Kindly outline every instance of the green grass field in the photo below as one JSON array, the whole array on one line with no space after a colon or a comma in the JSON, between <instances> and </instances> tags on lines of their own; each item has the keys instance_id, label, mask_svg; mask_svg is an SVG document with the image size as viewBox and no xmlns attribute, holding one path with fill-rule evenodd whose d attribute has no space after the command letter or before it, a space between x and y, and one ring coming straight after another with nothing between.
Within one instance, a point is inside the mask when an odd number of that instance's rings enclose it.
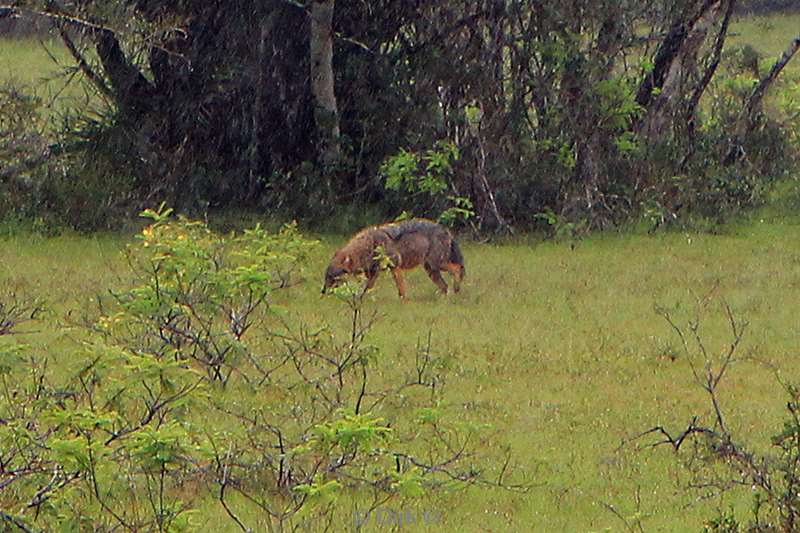
<instances>
[{"instance_id":1,"label":"green grass field","mask_svg":"<svg viewBox=\"0 0 800 533\"><path fill-rule=\"evenodd\" d=\"M658 235L603 235L583 241L573 251L568 245L549 242L521 242L498 245L465 243L468 277L462 294L441 299L422 271L409 274L410 301L399 303L390 276L381 278L367 305L383 314L370 339L384 350L386 368L410 367L417 342L433 332L433 350L453 355L455 363L447 400L464 408L465 416L488 415L493 421L496 445L507 444L535 484L527 495L479 488L426 503L442 512L443 520L430 530L499 531L620 531L624 524L605 506L612 505L626 517L638 513L647 531L695 531L720 508L734 506L738 517L745 518L751 505L746 491L703 500L701 492L687 492L679 457L667 447L651 449L633 444L618 449L623 440L659 424L679 432L695 414L710 422L710 403L693 379L686 357L679 353L679 340L654 310L656 304L673 308L677 319L690 319L695 298L713 291L716 303L724 299L749 326L739 357L721 388L721 401L734 434L760 451L781 428L785 400L768 365L774 365L789 380L798 374L796 343L800 322L795 295L800 283L800 221L793 219L748 223L716 236L673 233ZM119 251L129 239L117 236L39 238L24 236L0 240L0 268L28 292L45 298L55 311L38 327L44 331L23 339L45 347L59 345L69 354L68 341L53 341L64 329L65 316L89 297L124 280L126 268ZM325 322L344 327L338 302L319 296L319 279L330 253L343 237L330 237L315 253L306 282L279 297L294 315L314 325ZM720 306L711 305L701 332L712 354L722 350L731 339ZM201 510L214 529L235 531L217 503L210 499ZM639 442L651 445L656 437Z\"/></svg>"}]
</instances>

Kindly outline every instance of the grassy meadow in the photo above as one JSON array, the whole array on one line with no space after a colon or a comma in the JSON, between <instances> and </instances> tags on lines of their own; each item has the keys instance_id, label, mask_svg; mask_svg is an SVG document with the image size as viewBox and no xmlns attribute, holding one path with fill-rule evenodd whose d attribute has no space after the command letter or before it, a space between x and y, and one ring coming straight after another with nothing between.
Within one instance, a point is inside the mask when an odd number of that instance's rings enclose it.
<instances>
[{"instance_id":1,"label":"grassy meadow","mask_svg":"<svg viewBox=\"0 0 800 533\"><path fill-rule=\"evenodd\" d=\"M733 506L741 519L751 507L747 492L730 492L721 499L685 490L686 474L670 447L649 448L656 436L619 448L622 441L656 425L680 432L695 414L710 422L711 405L694 379L675 335L653 306L669 307L679 322L692 317L697 297L713 294L700 331L712 355L722 351L731 338L720 303L727 300L737 317L750 323L738 358L721 388L722 406L734 435L761 451L782 425L784 399L772 369L791 381L798 373L796 339L800 324L795 292L800 285L800 221L782 219L763 222L757 219L717 235L684 233L605 235L588 238L573 249L567 244L524 240L499 244L464 243L468 275L462 294L441 298L422 270L408 275L409 302L398 302L390 275L381 278L367 305L383 315L369 337L385 354L379 365L388 370L413 367L415 345L432 331L433 351L451 355L454 372L448 384L448 403L463 410L465 417L489 417L496 435L492 442L510 447L519 468L525 469L534 485L527 494L477 488L423 503L443 513L431 530L498 531L578 531L619 530L625 525L606 507L611 505L625 517L638 516L647 531L695 531L720 508ZM20 288L50 301L52 313L30 334L3 342L24 340L67 360L72 349L67 316L91 295L122 283L128 270L119 252L130 239L124 236L64 236L53 238L22 236L0 240L0 266ZM346 333L339 302L319 296L320 277L330 253L344 237L324 237L309 266L306 282L277 296L293 316L312 324L328 323ZM200 513L215 530L236 530L217 503L210 498Z\"/></svg>"},{"instance_id":2,"label":"grassy meadow","mask_svg":"<svg viewBox=\"0 0 800 533\"><path fill-rule=\"evenodd\" d=\"M467 276L462 292L442 299L421 269L408 275L409 301L399 302L390 276L382 275L366 306L382 315L369 337L384 353L379 365L388 372L413 367L416 345L431 333L433 351L452 357L452 375L447 385L447 401L470 418L491 419L496 446L509 446L518 469L525 470L534 486L525 494L478 487L420 502L421 509L438 511L436 523L407 526L403 530L490 532L513 531L622 531L638 521L645 531L700 531L706 519L731 509L743 521L753 505L749 490L737 489L721 495L685 489L689 476L670 446L649 447L659 439L652 435L621 447L622 442L658 425L679 433L695 415L711 425L712 408L707 396L693 378L689 363L672 328L655 311L656 306L668 307L681 325L694 316L698 299L709 297L700 333L713 357L725 350L732 337L721 304L729 303L736 317L749 323L736 360L720 387L721 405L732 433L755 450L764 451L783 424L785 397L775 376L791 382L800 370L797 339L800 332L800 219L789 213L798 209L795 203L774 207L714 234L672 231L651 235L635 230L591 236L574 246L524 236L500 243L464 242ZM0 337L0 342L27 342L49 353L56 364L67 368L76 344L70 325L73 311L99 292L123 285L129 274L121 252L132 239L131 234L41 236L23 232L0 232L0 279L9 279L20 291L45 299L50 310L40 321L24 325L25 334ZM347 330L340 304L318 293L329 254L346 240L346 235L321 235L303 283L276 296L297 320ZM57 94L64 83L50 78L58 69L36 40L0 40L0 76L36 86L44 99ZM735 21L731 43L751 42L768 58L777 57L797 30L800 15ZM208 497L195 520L209 531L238 531L215 500ZM81 102L82 90L72 84L53 105ZM52 42L47 47L55 57L66 59L64 50ZM255 518L244 514L242 520L257 526ZM334 527L343 530L353 525L347 521ZM797 58L791 72L800 72Z\"/></svg>"}]
</instances>

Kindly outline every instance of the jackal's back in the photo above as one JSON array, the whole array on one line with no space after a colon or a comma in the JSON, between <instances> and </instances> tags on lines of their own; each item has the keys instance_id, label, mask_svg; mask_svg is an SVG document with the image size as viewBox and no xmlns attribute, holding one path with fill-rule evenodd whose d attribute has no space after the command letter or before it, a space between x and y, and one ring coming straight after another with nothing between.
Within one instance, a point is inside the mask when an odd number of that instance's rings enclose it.
<instances>
[{"instance_id":1,"label":"jackal's back","mask_svg":"<svg viewBox=\"0 0 800 533\"><path fill-rule=\"evenodd\" d=\"M422 233L429 237L437 235L449 235L449 231L439 224L433 221L425 219L412 219L399 222L388 223L375 228L383 231L395 241L410 233Z\"/></svg>"},{"instance_id":2,"label":"jackal's back","mask_svg":"<svg viewBox=\"0 0 800 533\"><path fill-rule=\"evenodd\" d=\"M437 269L451 263L463 266L464 260L456 242L449 230L443 226L433 221L425 219L413 219L400 222L386 224L375 228L387 234L397 246L400 255L403 259L403 268L412 268L418 264L425 263Z\"/></svg>"}]
</instances>

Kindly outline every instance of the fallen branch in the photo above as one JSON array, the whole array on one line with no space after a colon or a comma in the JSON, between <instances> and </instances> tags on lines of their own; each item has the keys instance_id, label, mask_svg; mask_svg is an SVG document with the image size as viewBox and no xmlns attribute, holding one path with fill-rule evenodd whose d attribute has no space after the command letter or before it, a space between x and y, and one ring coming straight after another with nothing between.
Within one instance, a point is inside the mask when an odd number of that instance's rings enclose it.
<instances>
[{"instance_id":1,"label":"fallen branch","mask_svg":"<svg viewBox=\"0 0 800 533\"><path fill-rule=\"evenodd\" d=\"M22 531L26 533L33 533L37 531L29 527L23 522L18 518L12 515L6 513L0 510L0 522L6 522L12 525Z\"/></svg>"}]
</instances>

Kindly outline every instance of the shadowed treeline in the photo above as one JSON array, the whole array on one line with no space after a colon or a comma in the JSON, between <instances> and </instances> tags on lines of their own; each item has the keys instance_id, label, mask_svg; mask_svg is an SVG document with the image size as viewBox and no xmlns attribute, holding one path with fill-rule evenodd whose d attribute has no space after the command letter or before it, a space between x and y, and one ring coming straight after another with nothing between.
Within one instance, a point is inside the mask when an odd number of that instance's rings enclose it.
<instances>
[{"instance_id":1,"label":"shadowed treeline","mask_svg":"<svg viewBox=\"0 0 800 533\"><path fill-rule=\"evenodd\" d=\"M64 116L57 135L38 143L27 142L42 107L20 86L4 90L6 122L12 124L0 147L12 163L3 171L4 212L87 229L110 224L160 200L195 213L232 206L317 222L368 212L371 218L393 218L404 212L436 218L448 211L447 222L485 232L537 228L557 234L613 227L642 218L655 228L700 218L720 222L763 201L773 181L794 172L796 115L782 79L795 51L793 34L783 37L784 55L777 60L760 53L757 34L745 45L730 44L729 31L744 9L779 9L779 4L736 0L628 1L546 3L488 0L477 2L382 2L380 10L358 1L288 2L275 0L222 7L215 3L89 2L42 10L35 1L22 1L3 11L3 24L17 24L19 33L38 24L62 42L72 61L66 75L83 82L96 99Z\"/></svg>"}]
</instances>

